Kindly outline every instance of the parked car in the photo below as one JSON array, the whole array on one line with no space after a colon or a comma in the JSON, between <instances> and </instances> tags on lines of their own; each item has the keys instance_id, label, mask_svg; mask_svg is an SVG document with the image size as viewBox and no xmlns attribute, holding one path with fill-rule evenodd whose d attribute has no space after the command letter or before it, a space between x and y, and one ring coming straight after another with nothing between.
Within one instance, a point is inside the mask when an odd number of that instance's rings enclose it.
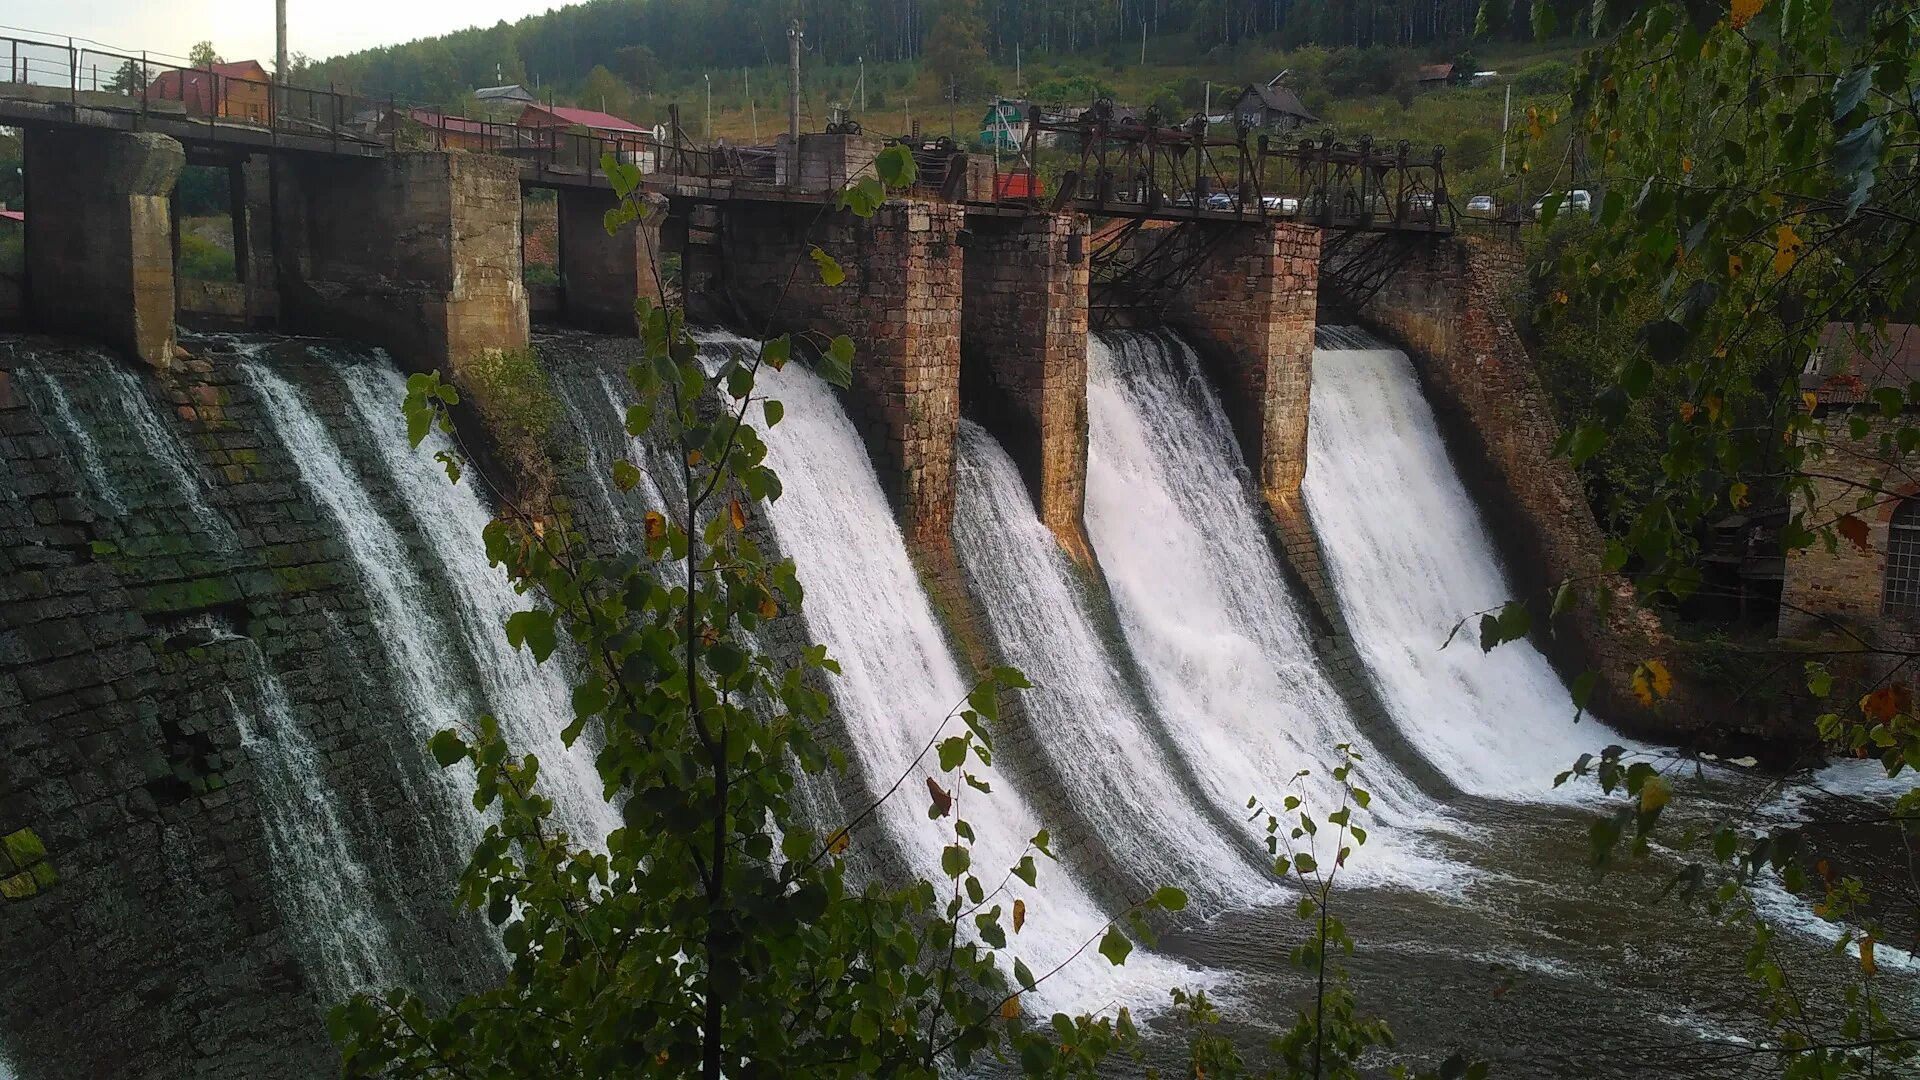
<instances>
[{"instance_id":1,"label":"parked car","mask_svg":"<svg viewBox=\"0 0 1920 1080\"><path fill-rule=\"evenodd\" d=\"M1266 195L1261 197L1261 203L1262 209L1268 212L1291 214L1297 213L1300 209L1300 203L1298 198L1275 195Z\"/></svg>"},{"instance_id":2,"label":"parked car","mask_svg":"<svg viewBox=\"0 0 1920 1080\"><path fill-rule=\"evenodd\" d=\"M1434 194L1430 192L1416 192L1406 196L1403 206L1403 215L1410 218L1421 220L1431 219L1434 214L1436 203Z\"/></svg>"},{"instance_id":3,"label":"parked car","mask_svg":"<svg viewBox=\"0 0 1920 1080\"><path fill-rule=\"evenodd\" d=\"M1236 200L1232 195L1226 192L1214 192L1207 197L1205 205L1207 209L1217 211L1233 211L1236 207Z\"/></svg>"},{"instance_id":4,"label":"parked car","mask_svg":"<svg viewBox=\"0 0 1920 1080\"><path fill-rule=\"evenodd\" d=\"M1573 211L1590 212L1592 207L1592 197L1590 191L1583 189L1573 189L1563 194L1560 204L1560 211ZM1543 211L1548 195L1544 196L1533 205L1532 214L1537 219Z\"/></svg>"},{"instance_id":5,"label":"parked car","mask_svg":"<svg viewBox=\"0 0 1920 1080\"><path fill-rule=\"evenodd\" d=\"M1466 212L1491 216L1498 212L1494 199L1491 195L1475 195L1470 198L1466 205Z\"/></svg>"}]
</instances>

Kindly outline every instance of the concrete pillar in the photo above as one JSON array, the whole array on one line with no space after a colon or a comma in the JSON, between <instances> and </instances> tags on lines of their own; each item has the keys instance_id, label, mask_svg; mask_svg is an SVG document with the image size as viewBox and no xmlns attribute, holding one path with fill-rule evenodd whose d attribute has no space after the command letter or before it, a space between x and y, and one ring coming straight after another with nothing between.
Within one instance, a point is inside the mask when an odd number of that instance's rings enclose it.
<instances>
[{"instance_id":1,"label":"concrete pillar","mask_svg":"<svg viewBox=\"0 0 1920 1080\"><path fill-rule=\"evenodd\" d=\"M605 215L619 204L612 191L563 189L558 192L559 270L563 293L563 313L568 324L608 333L632 334L636 332L634 302L641 296L659 303L662 289L656 261L661 251L660 227L666 211L664 200L652 200L646 218L624 226L610 236L604 226Z\"/></svg>"},{"instance_id":2,"label":"concrete pillar","mask_svg":"<svg viewBox=\"0 0 1920 1080\"><path fill-rule=\"evenodd\" d=\"M27 256L33 318L45 329L87 335L159 368L170 362L173 347L175 301L170 196L186 158L181 145L158 134L28 128L25 139L26 186L32 200L27 217Z\"/></svg>"},{"instance_id":3,"label":"concrete pillar","mask_svg":"<svg viewBox=\"0 0 1920 1080\"><path fill-rule=\"evenodd\" d=\"M1088 429L1086 394L1088 310L1087 220L1075 214L1064 213L1007 218L980 214L968 215L962 312L962 392L969 414L978 418L1006 448L1020 470L1041 518L1069 554L1087 566L1092 560L1083 525Z\"/></svg>"},{"instance_id":4,"label":"concrete pillar","mask_svg":"<svg viewBox=\"0 0 1920 1080\"><path fill-rule=\"evenodd\" d=\"M958 242L963 216L960 206L942 203L895 200L864 221L842 211L820 218L814 206L737 202L719 206L719 258L694 270L688 281L705 281L705 295L691 296L697 316L740 322L756 333L766 327L849 335L858 349L847 409L863 436L909 540L920 550L948 548L953 510L953 460L959 413L962 254ZM807 253L816 243L839 263L847 278L839 286L824 286Z\"/></svg>"},{"instance_id":5,"label":"concrete pillar","mask_svg":"<svg viewBox=\"0 0 1920 1080\"><path fill-rule=\"evenodd\" d=\"M521 270L521 193L517 161L488 155L423 151L392 154L380 159L281 156L276 162L277 266L280 273L283 323L296 332L356 338L388 348L405 367L459 369L470 358L484 351L525 348L529 340L527 297Z\"/></svg>"},{"instance_id":6,"label":"concrete pillar","mask_svg":"<svg viewBox=\"0 0 1920 1080\"><path fill-rule=\"evenodd\" d=\"M1321 237L1318 228L1283 222L1184 225L1181 242L1198 253L1198 265L1169 300L1168 317L1192 338L1222 390L1224 405L1249 462L1255 466L1263 495L1276 509L1292 506L1304 474ZM1152 244L1148 229L1134 242Z\"/></svg>"},{"instance_id":7,"label":"concrete pillar","mask_svg":"<svg viewBox=\"0 0 1920 1080\"><path fill-rule=\"evenodd\" d=\"M250 329L263 330L277 326L280 313L280 283L274 243L274 178L271 158L265 155L250 155L234 168L235 183L232 205L237 266L245 294L246 323Z\"/></svg>"}]
</instances>

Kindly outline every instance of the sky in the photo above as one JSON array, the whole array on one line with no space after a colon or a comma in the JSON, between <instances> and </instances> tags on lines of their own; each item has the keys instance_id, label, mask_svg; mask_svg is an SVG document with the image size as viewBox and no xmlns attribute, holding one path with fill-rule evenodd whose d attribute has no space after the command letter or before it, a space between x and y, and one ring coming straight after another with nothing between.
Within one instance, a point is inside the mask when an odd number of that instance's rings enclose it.
<instances>
[{"instance_id":1,"label":"sky","mask_svg":"<svg viewBox=\"0 0 1920 1080\"><path fill-rule=\"evenodd\" d=\"M41 35L92 39L99 47L132 55L145 51L185 56L196 41L211 40L219 54L228 60L257 59L270 66L274 52L274 0L8 0L0 5L0 36L25 37ZM372 46L397 43L476 25L490 25L565 5L562 0L288 0L289 51L317 59Z\"/></svg>"}]
</instances>

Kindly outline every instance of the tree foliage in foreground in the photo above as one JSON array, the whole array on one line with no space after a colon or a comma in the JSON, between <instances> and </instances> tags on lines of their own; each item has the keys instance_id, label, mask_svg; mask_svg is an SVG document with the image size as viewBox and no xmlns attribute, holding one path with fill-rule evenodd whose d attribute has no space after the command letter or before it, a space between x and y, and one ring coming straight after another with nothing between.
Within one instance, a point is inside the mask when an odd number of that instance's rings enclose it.
<instances>
[{"instance_id":1,"label":"tree foliage in foreground","mask_svg":"<svg viewBox=\"0 0 1920 1080\"><path fill-rule=\"evenodd\" d=\"M1571 125L1591 171L1554 180L1595 190L1591 216L1544 270L1555 287L1543 306L1550 326L1571 311L1603 320L1642 315L1635 341L1595 396L1589 417L1567 432L1561 449L1578 465L1634 430L1653 394L1674 401L1658 442L1658 466L1623 507L1605 568L1633 573L1642 600L1685 599L1702 587L1697 538L1712 519L1748 509L1763 491L1789 503L1784 549L1865 547L1867 517L1914 489L1900 481L1920 446L1920 386L1872 388L1871 409L1825 414L1796 381L1832 323L1851 327L1850 347L1872 346L1890 320L1912 322L1920 311L1920 3L1881 0L1866 19L1840 17L1830 0L1671 0L1640 5L1601 0L1594 9L1611 42L1584 57L1564 116L1530 110L1524 125L1535 145L1554 122ZM1868 898L1860 880L1806 862L1800 831L1733 814L1715 828L1660 832L1663 812L1685 780L1614 746L1581 760L1559 780L1591 779L1618 802L1590 833L1595 865L1650 854L1657 842L1686 858L1668 890L1754 924L1754 942L1745 962L1775 1029L1776 1045L1753 1048L1794 1078L1897 1074L1920 1059L1920 1033L1888 1017L1875 954L1882 916L1920 896ZM1775 660L1805 669L1810 696L1824 704L1808 731L1841 755L1877 758L1891 777L1920 765L1920 726L1906 683L1919 652L1835 625L1821 643L1781 643ZM1853 959L1858 977L1827 997L1794 980L1777 948L1777 929L1754 911L1753 888L1776 883L1817 897L1816 913L1836 924L1834 951ZM1920 788L1899 799L1885 819L1905 843L1920 802ZM1861 460L1885 465L1881 479L1859 479ZM1563 210L1550 195L1541 215L1548 228Z\"/></svg>"},{"instance_id":2,"label":"tree foliage in foreground","mask_svg":"<svg viewBox=\"0 0 1920 1080\"><path fill-rule=\"evenodd\" d=\"M459 884L459 901L499 926L511 968L501 983L436 1012L406 989L355 996L330 1017L348 1075L501 1078L533 1076L938 1077L991 1057L1030 1077L1088 1077L1116 1051L1141 1051L1129 1012L1027 1017L1026 997L1083 952L1117 965L1152 934L1147 915L1184 909L1186 895L1168 886L1134 902L1053 970L1032 971L1018 943L1038 920L1008 886L1035 883L1052 850L1043 829L1011 867L976 865L974 829L960 809L990 794L998 695L1029 685L1016 669L997 668L945 717L900 717L926 731L920 755L889 789L840 826L817 832L795 800L802 783L829 781L846 763L826 733L829 681L840 669L819 645L782 656L755 646L760 627L799 612L804 594L792 561L774 561L751 536L749 515L782 493L761 433L783 420L784 405L755 391L759 373L798 361L789 336L716 362L703 358L677 310L639 304L645 359L631 368L627 432L673 447L679 464L669 508L647 513L644 550L596 558L561 506L543 517L513 505L485 531L488 555L530 600L503 628L515 647L575 667L574 716L562 739L600 746L595 765L624 825L606 837L574 837L556 827L537 758L508 746L492 716L469 732L441 731L429 746L441 767L470 766L487 828ZM1350 800L1329 816L1336 851L1316 846L1319 825L1289 796L1290 837L1268 816L1275 872L1312 890L1299 912L1313 921L1292 960L1316 985L1290 1027L1254 1065L1210 1029L1217 1015L1203 994L1175 994L1194 1032L1187 1075L1354 1078L1362 1053L1392 1043L1386 1024L1361 1015L1329 948L1353 948L1330 911L1334 876L1366 834L1350 817L1367 804L1350 754L1336 772ZM946 826L939 880L857 881L847 861L886 801L921 789L928 817ZM839 209L865 218L912 179L912 156L896 147L839 198ZM437 428L450 435L458 393L433 373L409 380L407 427L416 447ZM644 214L637 170L609 158L602 164L623 202L606 217L611 232ZM851 379L852 342L840 337L818 348L818 372L842 388ZM825 250L806 253L827 286L845 275ZM622 492L639 486L640 469L623 459L611 471ZM1457 1055L1428 1077L1484 1076ZM471 470L453 450L440 452L452 482Z\"/></svg>"}]
</instances>

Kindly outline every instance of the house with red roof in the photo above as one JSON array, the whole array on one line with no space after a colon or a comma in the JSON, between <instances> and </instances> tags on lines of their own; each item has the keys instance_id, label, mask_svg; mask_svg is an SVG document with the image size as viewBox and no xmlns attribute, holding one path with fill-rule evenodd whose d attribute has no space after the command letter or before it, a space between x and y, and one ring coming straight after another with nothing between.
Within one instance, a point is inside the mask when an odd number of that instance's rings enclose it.
<instances>
[{"instance_id":1,"label":"house with red roof","mask_svg":"<svg viewBox=\"0 0 1920 1080\"><path fill-rule=\"evenodd\" d=\"M147 101L180 101L190 115L225 117L264 124L269 121L271 78L259 62L248 60L232 63L218 63L202 68L167 70L152 80L145 92Z\"/></svg>"},{"instance_id":2,"label":"house with red roof","mask_svg":"<svg viewBox=\"0 0 1920 1080\"><path fill-rule=\"evenodd\" d=\"M522 126L537 127L583 127L595 130L627 134L648 134L647 130L632 122L611 114L588 109L531 103L524 108L519 121Z\"/></svg>"}]
</instances>

